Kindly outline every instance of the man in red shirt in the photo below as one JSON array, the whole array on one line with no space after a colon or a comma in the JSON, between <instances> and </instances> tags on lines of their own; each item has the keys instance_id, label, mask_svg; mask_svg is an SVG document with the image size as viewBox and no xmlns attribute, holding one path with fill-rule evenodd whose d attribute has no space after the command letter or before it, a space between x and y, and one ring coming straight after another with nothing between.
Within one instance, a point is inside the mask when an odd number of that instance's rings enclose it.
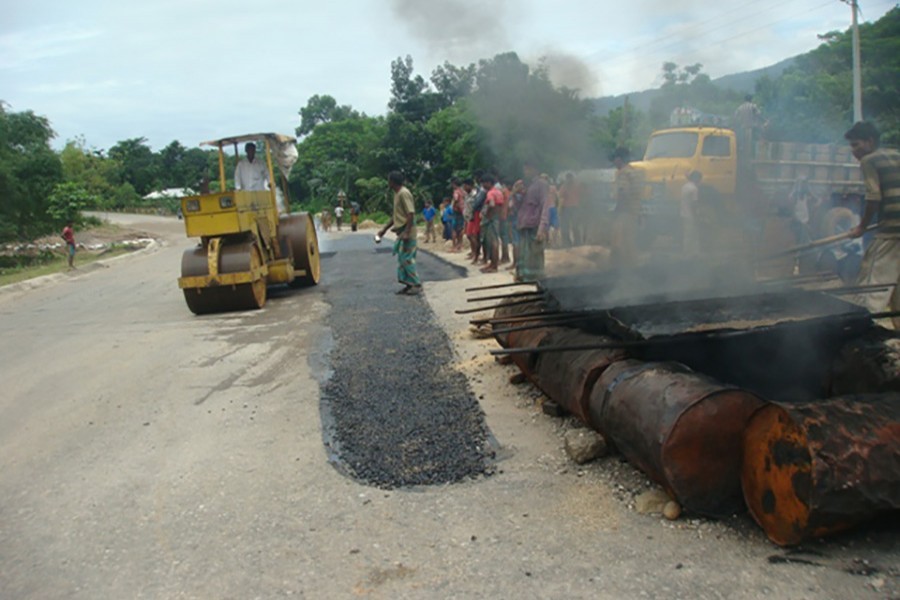
<instances>
[{"instance_id":1,"label":"man in red shirt","mask_svg":"<svg viewBox=\"0 0 900 600\"><path fill-rule=\"evenodd\" d=\"M482 176L481 183L487 193L485 201L484 214L481 225L485 238L485 255L489 260L489 264L480 270L483 272L496 272L498 268L500 245L500 221L501 213L505 204L505 200L503 192L495 187L496 181L493 175L486 174Z\"/></svg>"},{"instance_id":2,"label":"man in red shirt","mask_svg":"<svg viewBox=\"0 0 900 600\"><path fill-rule=\"evenodd\" d=\"M72 221L68 221L62 231L62 237L66 243L67 251L67 260L69 269L75 269L74 263L74 259L76 248Z\"/></svg>"}]
</instances>

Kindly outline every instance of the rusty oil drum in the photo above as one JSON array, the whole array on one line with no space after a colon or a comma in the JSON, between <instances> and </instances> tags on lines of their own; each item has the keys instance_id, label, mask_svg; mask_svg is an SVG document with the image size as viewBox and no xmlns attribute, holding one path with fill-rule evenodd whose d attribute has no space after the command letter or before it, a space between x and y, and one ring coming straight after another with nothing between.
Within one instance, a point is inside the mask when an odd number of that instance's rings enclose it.
<instances>
[{"instance_id":1,"label":"rusty oil drum","mask_svg":"<svg viewBox=\"0 0 900 600\"><path fill-rule=\"evenodd\" d=\"M559 328L549 326L540 328L497 334L493 336L503 348L524 348L537 347L547 335ZM509 355L513 361L532 383L536 383L536 370L538 361L540 357L540 353L519 353ZM516 317L548 309L544 303L539 304L501 306L494 310L494 318ZM529 325L540 324L541 320L537 318L533 320L526 320L498 325L497 328L515 327Z\"/></svg>"},{"instance_id":2,"label":"rusty oil drum","mask_svg":"<svg viewBox=\"0 0 900 600\"><path fill-rule=\"evenodd\" d=\"M600 349L588 351L557 352L542 354L536 365L536 383L545 394L567 411L589 426L596 427L591 421L589 411L590 396L594 385L604 370L613 363L626 358L626 352L621 349ZM575 329L561 328L550 332L540 340L539 345L556 346L601 344L615 341L611 338L589 334Z\"/></svg>"},{"instance_id":3,"label":"rusty oil drum","mask_svg":"<svg viewBox=\"0 0 900 600\"><path fill-rule=\"evenodd\" d=\"M749 417L763 405L763 401L751 393L724 385L677 363L649 363L633 360L624 360L613 364L601 375L590 397L589 417L600 432L632 463L661 485L689 511L712 516L722 516L743 509L740 482L740 471L742 456L742 435Z\"/></svg>"},{"instance_id":4,"label":"rusty oil drum","mask_svg":"<svg viewBox=\"0 0 900 600\"><path fill-rule=\"evenodd\" d=\"M508 333L508 340L510 347L531 348L541 346L549 336L562 330L556 327L545 327L541 328ZM545 359L548 355L537 352L517 353L511 355L513 361L526 376L529 380L540 388L540 383L538 379L538 371L540 362Z\"/></svg>"},{"instance_id":5,"label":"rusty oil drum","mask_svg":"<svg viewBox=\"0 0 900 600\"><path fill-rule=\"evenodd\" d=\"M519 305L513 304L509 305L503 304L496 308L493 315L494 319L501 319L519 316L547 310L546 304L541 303L539 304L527 304ZM517 332L495 334L494 336L497 341L502 347L507 348L511 346ZM528 324L539 323L539 318L533 321L529 320L518 321L514 323L502 323L494 326L498 329L524 325Z\"/></svg>"},{"instance_id":6,"label":"rusty oil drum","mask_svg":"<svg viewBox=\"0 0 900 600\"><path fill-rule=\"evenodd\" d=\"M892 392L900 392L900 333L880 327L875 327L863 335L855 337L843 345L834 361L831 369L830 382L831 395L838 396L853 394Z\"/></svg>"},{"instance_id":7,"label":"rusty oil drum","mask_svg":"<svg viewBox=\"0 0 900 600\"><path fill-rule=\"evenodd\" d=\"M795 404L770 404L759 410L750 420L745 435L742 483L745 500L752 515L773 542L780 545L791 545L844 530L883 512L900 509L900 392L837 397L813 403Z\"/></svg>"}]
</instances>

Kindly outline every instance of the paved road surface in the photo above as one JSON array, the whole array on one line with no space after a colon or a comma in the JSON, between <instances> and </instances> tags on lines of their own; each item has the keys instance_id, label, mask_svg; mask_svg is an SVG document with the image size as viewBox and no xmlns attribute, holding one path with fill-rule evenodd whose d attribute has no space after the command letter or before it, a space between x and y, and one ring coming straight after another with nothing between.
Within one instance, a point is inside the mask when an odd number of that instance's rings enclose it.
<instances>
[{"instance_id":1,"label":"paved road surface","mask_svg":"<svg viewBox=\"0 0 900 600\"><path fill-rule=\"evenodd\" d=\"M176 220L139 217L132 224L161 236L162 247L22 292L0 294L0 598L350 598L354 597L617 598L883 597L896 583L897 543L874 530L832 546L834 555L805 557L826 566L767 562L767 556L779 554L753 527L683 522L674 525L634 514L598 470L572 468L561 456L555 423L515 401L517 392L498 386L486 390L482 369L497 368L473 355L470 382L485 406L487 423L501 445L495 476L457 484L387 491L361 484L332 467L324 450L319 407L319 386L329 367L328 291L338 276L358 278L358 294L366 294L365 278L391 277L393 263L385 255L384 272L330 274L327 258L320 287L281 294L261 311L198 318L188 313L175 283L182 250L188 245ZM855 576L842 570L856 557L878 568L871 576ZM429 282L426 292L437 300L459 287L459 282ZM346 237L333 242L337 251L371 251ZM616 458L602 468L614 470Z\"/></svg>"}]
</instances>

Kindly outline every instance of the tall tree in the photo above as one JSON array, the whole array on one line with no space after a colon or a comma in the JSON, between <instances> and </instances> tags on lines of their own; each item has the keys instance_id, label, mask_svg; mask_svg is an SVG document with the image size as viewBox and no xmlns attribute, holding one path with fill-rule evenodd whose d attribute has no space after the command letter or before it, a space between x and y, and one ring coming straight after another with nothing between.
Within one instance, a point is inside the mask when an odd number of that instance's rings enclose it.
<instances>
[{"instance_id":1,"label":"tall tree","mask_svg":"<svg viewBox=\"0 0 900 600\"><path fill-rule=\"evenodd\" d=\"M361 115L349 105L338 105L336 100L331 95L315 95L309 98L306 106L300 109L301 123L295 130L298 136L308 135L319 124L344 120L358 117Z\"/></svg>"},{"instance_id":2,"label":"tall tree","mask_svg":"<svg viewBox=\"0 0 900 600\"><path fill-rule=\"evenodd\" d=\"M47 200L54 188L62 179L62 167L59 157L50 147L50 141L55 135L47 118L36 115L31 111L9 112L4 104L0 101L0 240L23 239L46 233L53 228L53 219L47 212Z\"/></svg>"},{"instance_id":3,"label":"tall tree","mask_svg":"<svg viewBox=\"0 0 900 600\"><path fill-rule=\"evenodd\" d=\"M140 195L144 196L158 186L158 170L154 154L144 137L122 140L109 149L109 156L120 163L120 177L122 183L126 182L131 184Z\"/></svg>"}]
</instances>

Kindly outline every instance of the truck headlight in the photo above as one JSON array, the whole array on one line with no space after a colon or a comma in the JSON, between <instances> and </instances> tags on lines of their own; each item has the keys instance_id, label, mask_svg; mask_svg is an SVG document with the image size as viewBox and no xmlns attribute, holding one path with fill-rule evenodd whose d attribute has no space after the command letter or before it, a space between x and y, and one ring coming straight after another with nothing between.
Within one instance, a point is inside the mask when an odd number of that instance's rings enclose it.
<instances>
[{"instance_id":1,"label":"truck headlight","mask_svg":"<svg viewBox=\"0 0 900 600\"><path fill-rule=\"evenodd\" d=\"M234 202L233 197L227 196L221 196L219 199L219 204L220 208L225 209L231 208L234 206Z\"/></svg>"},{"instance_id":2,"label":"truck headlight","mask_svg":"<svg viewBox=\"0 0 900 600\"><path fill-rule=\"evenodd\" d=\"M200 212L200 203L199 199L191 199L185 201L185 212Z\"/></svg>"}]
</instances>

